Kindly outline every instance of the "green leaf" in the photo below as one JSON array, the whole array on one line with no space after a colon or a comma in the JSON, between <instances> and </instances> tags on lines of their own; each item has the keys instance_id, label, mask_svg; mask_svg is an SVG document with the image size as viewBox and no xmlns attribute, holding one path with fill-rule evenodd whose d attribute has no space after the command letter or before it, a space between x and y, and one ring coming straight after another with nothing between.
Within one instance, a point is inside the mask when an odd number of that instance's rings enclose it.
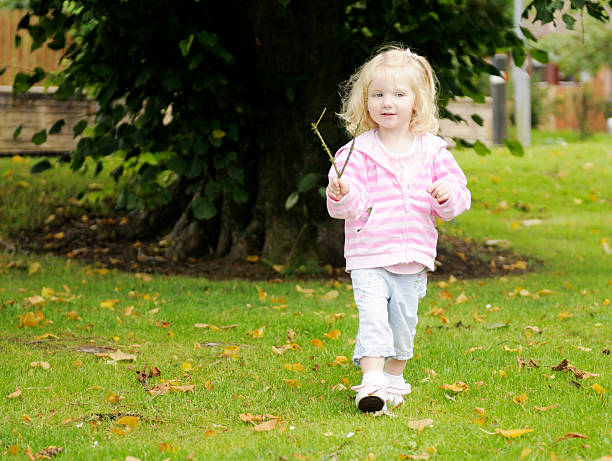
<instances>
[{"instance_id":1,"label":"green leaf","mask_svg":"<svg viewBox=\"0 0 612 461\"><path fill-rule=\"evenodd\" d=\"M529 40L533 41L537 41L537 39L530 30L526 28L521 26L520 29L523 34L523 36Z\"/></svg>"},{"instance_id":2,"label":"green leaf","mask_svg":"<svg viewBox=\"0 0 612 461\"><path fill-rule=\"evenodd\" d=\"M7 68L6 66L5 66L1 68L0 71L0 76L4 74Z\"/></svg>"},{"instance_id":3,"label":"green leaf","mask_svg":"<svg viewBox=\"0 0 612 461\"><path fill-rule=\"evenodd\" d=\"M16 141L20 134L22 130L23 126L21 123L15 130L13 134L13 141Z\"/></svg>"},{"instance_id":4,"label":"green leaf","mask_svg":"<svg viewBox=\"0 0 612 461\"><path fill-rule=\"evenodd\" d=\"M473 148L474 150L478 155L483 156L487 155L491 153L490 149L483 143L479 140L478 140L474 143Z\"/></svg>"},{"instance_id":5,"label":"green leaf","mask_svg":"<svg viewBox=\"0 0 612 461\"><path fill-rule=\"evenodd\" d=\"M534 48L530 50L530 52L533 58L537 61L544 64L548 63L548 52L544 50Z\"/></svg>"},{"instance_id":6,"label":"green leaf","mask_svg":"<svg viewBox=\"0 0 612 461\"><path fill-rule=\"evenodd\" d=\"M62 118L61 120L56 121L51 127L49 130L49 134L51 135L60 133L60 132L62 128L65 124L65 122Z\"/></svg>"},{"instance_id":7,"label":"green leaf","mask_svg":"<svg viewBox=\"0 0 612 461\"><path fill-rule=\"evenodd\" d=\"M188 38L180 41L179 44L180 49L183 56L185 57L188 55L194 40L194 34L191 34Z\"/></svg>"},{"instance_id":8,"label":"green leaf","mask_svg":"<svg viewBox=\"0 0 612 461\"><path fill-rule=\"evenodd\" d=\"M215 205L208 198L204 197L198 197L194 202L193 207L193 211L196 218L202 220L207 220L212 218L216 215L217 211Z\"/></svg>"},{"instance_id":9,"label":"green leaf","mask_svg":"<svg viewBox=\"0 0 612 461\"><path fill-rule=\"evenodd\" d=\"M285 203L285 209L288 210L295 206L299 199L299 192L297 191L293 191L288 197Z\"/></svg>"},{"instance_id":10,"label":"green leaf","mask_svg":"<svg viewBox=\"0 0 612 461\"><path fill-rule=\"evenodd\" d=\"M202 31L197 34L197 38L201 45L205 47L210 47L210 48L214 47L217 43L218 42L218 38L216 34L212 34L205 31Z\"/></svg>"},{"instance_id":11,"label":"green leaf","mask_svg":"<svg viewBox=\"0 0 612 461\"><path fill-rule=\"evenodd\" d=\"M52 165L47 159L43 159L35 164L31 167L30 172L32 174L37 174L47 170L51 168L53 166Z\"/></svg>"},{"instance_id":12,"label":"green leaf","mask_svg":"<svg viewBox=\"0 0 612 461\"><path fill-rule=\"evenodd\" d=\"M84 130L87 126L87 121L85 120L80 120L73 128L74 135L73 137L75 138L80 135L81 135Z\"/></svg>"},{"instance_id":13,"label":"green leaf","mask_svg":"<svg viewBox=\"0 0 612 461\"><path fill-rule=\"evenodd\" d=\"M167 168L171 170L180 175L184 175L187 169L187 162L182 158L178 156L174 156L169 160L167 164Z\"/></svg>"},{"instance_id":14,"label":"green leaf","mask_svg":"<svg viewBox=\"0 0 612 461\"><path fill-rule=\"evenodd\" d=\"M513 156L522 157L524 154L524 149L522 144L517 140L510 140L506 139L503 141L505 146L510 150L510 152Z\"/></svg>"},{"instance_id":15,"label":"green leaf","mask_svg":"<svg viewBox=\"0 0 612 461\"><path fill-rule=\"evenodd\" d=\"M32 86L35 83L31 81L30 76L23 72L19 72L15 77L13 83L13 88L16 93L24 93L28 91Z\"/></svg>"},{"instance_id":16,"label":"green leaf","mask_svg":"<svg viewBox=\"0 0 612 461\"><path fill-rule=\"evenodd\" d=\"M525 51L522 46L516 46L512 47L512 53L514 62L517 67L522 67L526 57L526 55Z\"/></svg>"},{"instance_id":17,"label":"green leaf","mask_svg":"<svg viewBox=\"0 0 612 461\"><path fill-rule=\"evenodd\" d=\"M44 131L44 129L37 132L32 136L31 140L35 145L39 145L45 142L47 138L47 134L45 129Z\"/></svg>"},{"instance_id":18,"label":"green leaf","mask_svg":"<svg viewBox=\"0 0 612 461\"><path fill-rule=\"evenodd\" d=\"M472 120L480 126L483 126L484 122L482 118L477 114L472 114L471 116Z\"/></svg>"},{"instance_id":19,"label":"green leaf","mask_svg":"<svg viewBox=\"0 0 612 461\"><path fill-rule=\"evenodd\" d=\"M232 189L232 196L233 200L237 203L244 203L248 202L249 197L247 192L244 189L236 187Z\"/></svg>"},{"instance_id":20,"label":"green leaf","mask_svg":"<svg viewBox=\"0 0 612 461\"><path fill-rule=\"evenodd\" d=\"M568 30L573 30L574 25L576 21L573 17L568 14L563 14L562 17L562 19L566 26Z\"/></svg>"},{"instance_id":21,"label":"green leaf","mask_svg":"<svg viewBox=\"0 0 612 461\"><path fill-rule=\"evenodd\" d=\"M298 182L297 187L298 192L303 193L311 189L316 186L317 182L317 175L313 173L309 173L301 177Z\"/></svg>"}]
</instances>

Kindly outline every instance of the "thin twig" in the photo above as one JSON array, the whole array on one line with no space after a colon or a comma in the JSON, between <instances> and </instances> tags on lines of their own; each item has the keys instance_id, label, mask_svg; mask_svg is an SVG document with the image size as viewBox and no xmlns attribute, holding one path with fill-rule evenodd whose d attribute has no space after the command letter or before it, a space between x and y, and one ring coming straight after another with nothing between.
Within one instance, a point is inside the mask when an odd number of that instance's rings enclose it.
<instances>
[{"instance_id":1,"label":"thin twig","mask_svg":"<svg viewBox=\"0 0 612 461\"><path fill-rule=\"evenodd\" d=\"M308 223L304 223L295 240L294 244L289 253L288 256L285 261L285 267L287 267L291 259L299 241L303 233L307 227Z\"/></svg>"},{"instance_id":2,"label":"thin twig","mask_svg":"<svg viewBox=\"0 0 612 461\"><path fill-rule=\"evenodd\" d=\"M334 158L324 140L318 129L318 125L320 122L326 111L325 107L316 123L311 123L311 127L318 137L322 144L324 149L328 155L331 161L339 178L342 174L339 172L334 160Z\"/></svg>"}]
</instances>

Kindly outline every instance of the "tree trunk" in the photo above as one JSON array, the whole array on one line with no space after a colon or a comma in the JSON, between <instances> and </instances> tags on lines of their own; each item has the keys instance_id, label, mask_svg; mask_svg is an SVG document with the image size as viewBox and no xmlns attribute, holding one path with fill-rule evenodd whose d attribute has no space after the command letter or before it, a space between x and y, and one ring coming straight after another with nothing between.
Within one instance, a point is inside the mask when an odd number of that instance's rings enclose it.
<instances>
[{"instance_id":1,"label":"tree trunk","mask_svg":"<svg viewBox=\"0 0 612 461\"><path fill-rule=\"evenodd\" d=\"M257 130L265 135L265 147L258 157L258 190L254 215L263 225L264 234L262 257L272 262L283 264L296 244L296 237L304 225L309 224L297 244L298 253L315 254L317 228L311 224L329 219L325 207L325 203L316 190L301 194L298 204L288 212L284 207L287 197L297 189L297 183L302 176L312 172L319 175L319 185L327 185L326 173L329 167L329 160L309 124L317 120L323 108L327 107L327 114L320 126L320 130L333 152L342 142L341 133L333 115L339 108L338 85L347 75L334 58L342 47L341 30L329 27L328 24L343 24L344 2L331 2L324 0L314 0L307 2L291 2L283 13L279 8L277 0L255 2L253 14L255 41L255 72L261 98L259 107L268 107L267 113ZM266 75L281 75L287 83L287 87L271 88ZM303 78L314 70L314 77Z\"/></svg>"}]
</instances>

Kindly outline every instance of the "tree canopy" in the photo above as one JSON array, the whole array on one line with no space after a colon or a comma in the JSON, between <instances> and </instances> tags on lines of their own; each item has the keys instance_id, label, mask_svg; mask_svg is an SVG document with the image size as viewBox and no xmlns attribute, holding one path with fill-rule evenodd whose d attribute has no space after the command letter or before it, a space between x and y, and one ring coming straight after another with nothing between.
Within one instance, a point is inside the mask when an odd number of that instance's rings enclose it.
<instances>
[{"instance_id":1,"label":"tree canopy","mask_svg":"<svg viewBox=\"0 0 612 461\"><path fill-rule=\"evenodd\" d=\"M400 41L428 58L437 74L440 85L440 107L442 116L460 120L444 109L450 99L465 95L482 102L483 95L477 84L480 73L499 73L486 59L498 52L510 51L520 66L528 48L514 32L506 0L428 0L421 2L395 0L325 1L268 0L221 2L194 0L174 1L114 0L32 0L16 35L26 31L33 37L33 47L64 49L65 69L55 77L58 97L69 98L85 93L100 103L95 125L88 128L85 119L74 128L75 135L82 135L75 150L61 159L77 171L89 156L97 162L96 172L102 172L109 155L122 160L110 173L115 179L128 175L117 206L130 210L166 210L149 223L164 233L173 228L170 240L180 241L191 223L200 223L196 236L199 246L240 257L253 249L274 262L295 249L295 238L324 215L317 186L324 183L327 161L309 127L325 106L333 113L338 107L338 85L382 43ZM550 21L565 2L534 0L527 7L536 11L538 20ZM330 114L321 124L331 145L339 144L346 137ZM16 75L14 90L25 91L47 74L38 68L33 73ZM605 16L599 1L572 0L569 6ZM287 211L284 199L297 189L301 206ZM63 128L60 120L36 141ZM46 159L34 168L39 172L52 165ZM182 247L182 255L196 247Z\"/></svg>"}]
</instances>

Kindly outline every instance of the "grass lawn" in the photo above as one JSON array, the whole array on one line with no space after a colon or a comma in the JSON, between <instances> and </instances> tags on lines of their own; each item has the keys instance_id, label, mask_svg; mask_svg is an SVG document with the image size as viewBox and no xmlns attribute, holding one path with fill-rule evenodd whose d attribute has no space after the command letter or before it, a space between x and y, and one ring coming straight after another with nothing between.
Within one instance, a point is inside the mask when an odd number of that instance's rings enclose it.
<instances>
[{"instance_id":1,"label":"grass lawn","mask_svg":"<svg viewBox=\"0 0 612 461\"><path fill-rule=\"evenodd\" d=\"M612 389L611 369L612 227L612 138L599 135L584 143L534 145L519 159L500 149L483 158L468 150L454 152L466 173L473 196L473 209L453 222L441 224L445 231L482 240L506 240L537 270L526 275L476 280L433 280L422 303L414 359L409 362L405 375L414 388L404 405L385 415L361 415L355 408L350 386L360 382L360 370L349 363L358 322L350 286L336 281L259 283L244 281L211 282L207 280L110 272L49 256L0 254L0 453L20 460L54 446L63 448L57 459L198 459L366 460L409 459L590 460L612 455L609 393ZM50 192L69 183L60 170L33 179L23 173L33 164L1 159L0 164L0 235L12 231L21 201L14 198L27 191L31 203L39 203L38 223L49 215ZM574 371L552 370L566 358ZM580 379L581 371L596 375Z\"/></svg>"}]
</instances>

